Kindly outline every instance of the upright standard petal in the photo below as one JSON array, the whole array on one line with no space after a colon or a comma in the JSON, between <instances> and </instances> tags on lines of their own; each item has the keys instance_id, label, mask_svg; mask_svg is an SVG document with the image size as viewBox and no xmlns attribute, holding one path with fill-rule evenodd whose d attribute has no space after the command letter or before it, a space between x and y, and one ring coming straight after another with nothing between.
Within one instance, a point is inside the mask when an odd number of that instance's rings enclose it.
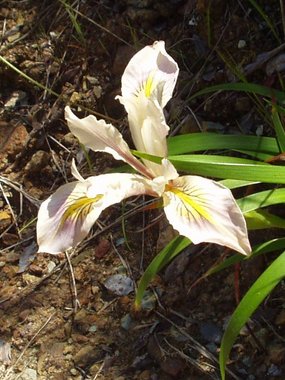
<instances>
[{"instance_id":1,"label":"upright standard petal","mask_svg":"<svg viewBox=\"0 0 285 380\"><path fill-rule=\"evenodd\" d=\"M70 131L78 138L81 143L94 151L99 151L106 152L113 155L114 158L118 160L122 160L126 162L142 174L149 178L153 177L149 170L135 157L132 154L127 144L120 133L112 124L108 124L103 120L97 120L96 116L90 115L80 120L71 110L70 107L65 107L65 115Z\"/></svg>"},{"instance_id":2,"label":"upright standard petal","mask_svg":"<svg viewBox=\"0 0 285 380\"><path fill-rule=\"evenodd\" d=\"M128 119L132 138L137 150L153 155L165 158L167 155L167 143L166 138L169 128L166 123L162 108L159 105L157 101L150 99L146 99L140 94L138 98L126 99L122 97L118 97L120 101L125 107L128 114ZM156 176L161 175L161 169L159 165L145 159L143 160L145 164L152 172Z\"/></svg>"},{"instance_id":3,"label":"upright standard petal","mask_svg":"<svg viewBox=\"0 0 285 380\"><path fill-rule=\"evenodd\" d=\"M39 252L45 252L55 254L64 251L69 248L74 247L85 238L102 211L111 205L117 203L130 196L149 193L153 195L153 191L148 180L141 176L123 173L121 174L116 173L114 174L107 174L89 178L83 181L74 182L61 186L55 193L42 203L38 214L37 231L37 236L39 248Z\"/></svg>"},{"instance_id":4,"label":"upright standard petal","mask_svg":"<svg viewBox=\"0 0 285 380\"><path fill-rule=\"evenodd\" d=\"M151 97L157 99L161 107L163 108L172 96L173 91L175 86L179 70L177 64L170 55L166 52L164 41L156 41L153 45L145 47L135 54L127 66L122 77L122 97L128 99L133 96L137 96L142 93L147 98Z\"/></svg>"},{"instance_id":5,"label":"upright standard petal","mask_svg":"<svg viewBox=\"0 0 285 380\"><path fill-rule=\"evenodd\" d=\"M184 176L174 180L167 185L163 196L165 213L169 221L180 234L191 239L193 243L208 242L223 245L246 255L252 252L248 238L246 224L244 218L229 189L214 181L196 176Z\"/></svg>"}]
</instances>

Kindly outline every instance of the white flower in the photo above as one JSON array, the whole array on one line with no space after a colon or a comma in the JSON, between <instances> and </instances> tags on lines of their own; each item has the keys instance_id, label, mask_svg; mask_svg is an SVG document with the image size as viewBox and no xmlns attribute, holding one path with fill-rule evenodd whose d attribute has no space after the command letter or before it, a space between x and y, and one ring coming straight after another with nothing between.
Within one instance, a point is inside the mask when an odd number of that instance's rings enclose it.
<instances>
[{"instance_id":1,"label":"white flower","mask_svg":"<svg viewBox=\"0 0 285 380\"><path fill-rule=\"evenodd\" d=\"M124 160L141 174L106 174L88 178L84 180L73 165L73 174L79 181L62 186L42 204L39 212L37 228L39 251L58 253L76 245L86 236L102 211L111 205L133 195L146 194L156 197L162 197L164 209L168 220L180 234L189 238L193 243L208 242L220 244L245 254L249 254L251 250L244 218L231 193L228 189L215 181L197 176L179 176L175 168L167 159L167 149L166 138L169 129L164 118L163 108L172 96L178 73L178 67L175 61L165 52L164 42L160 41L139 51L130 61L122 77L122 95L119 99L126 109L133 139L137 149L146 153L162 157L161 163L157 164L145 159L141 161L134 157L119 131L112 125L91 115L79 120L67 106L65 110L65 116L70 129L80 142L95 151L102 151L112 154L114 158Z\"/></svg>"}]
</instances>

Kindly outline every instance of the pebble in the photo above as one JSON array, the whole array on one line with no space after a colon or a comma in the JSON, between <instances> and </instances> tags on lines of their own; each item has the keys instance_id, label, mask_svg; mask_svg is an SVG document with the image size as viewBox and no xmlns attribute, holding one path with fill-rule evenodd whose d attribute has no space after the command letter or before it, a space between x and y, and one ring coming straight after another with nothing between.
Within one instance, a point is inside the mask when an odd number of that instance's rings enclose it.
<instances>
[{"instance_id":1,"label":"pebble","mask_svg":"<svg viewBox=\"0 0 285 380\"><path fill-rule=\"evenodd\" d=\"M47 269L48 273L51 273L52 271L56 266L56 264L52 261L50 261L47 265Z\"/></svg>"},{"instance_id":2,"label":"pebble","mask_svg":"<svg viewBox=\"0 0 285 380\"><path fill-rule=\"evenodd\" d=\"M78 140L77 139L70 131L69 133L65 134L62 139L62 144L68 147L70 147L76 144Z\"/></svg>"},{"instance_id":3,"label":"pebble","mask_svg":"<svg viewBox=\"0 0 285 380\"><path fill-rule=\"evenodd\" d=\"M281 326L285 325L285 309L281 309L283 310L276 316L275 323L276 325Z\"/></svg>"},{"instance_id":4,"label":"pebble","mask_svg":"<svg viewBox=\"0 0 285 380\"><path fill-rule=\"evenodd\" d=\"M246 45L246 41L244 40L239 40L238 43L238 49L241 49L245 47Z\"/></svg>"},{"instance_id":5,"label":"pebble","mask_svg":"<svg viewBox=\"0 0 285 380\"><path fill-rule=\"evenodd\" d=\"M104 282L104 286L111 292L119 296L127 295L134 290L134 284L131 278L121 274L116 274L111 276Z\"/></svg>"},{"instance_id":6,"label":"pebble","mask_svg":"<svg viewBox=\"0 0 285 380\"><path fill-rule=\"evenodd\" d=\"M221 329L215 324L211 322L202 322L200 326L200 332L203 338L207 341L213 343L218 343L221 341L222 333Z\"/></svg>"},{"instance_id":7,"label":"pebble","mask_svg":"<svg viewBox=\"0 0 285 380\"><path fill-rule=\"evenodd\" d=\"M20 91L14 91L11 95L7 102L4 105L5 108L13 108L17 106L18 105L27 104L27 95L24 91L18 90Z\"/></svg>"},{"instance_id":8,"label":"pebble","mask_svg":"<svg viewBox=\"0 0 285 380\"><path fill-rule=\"evenodd\" d=\"M39 150L35 153L34 153L30 160L25 167L25 171L29 173L30 174L37 173L47 165L50 159L50 155L46 152L42 150Z\"/></svg>"},{"instance_id":9,"label":"pebble","mask_svg":"<svg viewBox=\"0 0 285 380\"><path fill-rule=\"evenodd\" d=\"M285 359L285 346L281 344L273 343L267 347L268 351L269 359L272 363L277 364L279 364L284 363Z\"/></svg>"},{"instance_id":10,"label":"pebble","mask_svg":"<svg viewBox=\"0 0 285 380\"><path fill-rule=\"evenodd\" d=\"M19 380L37 380L37 371L35 369L27 368L22 372L22 373L20 377L19 376Z\"/></svg>"},{"instance_id":11,"label":"pebble","mask_svg":"<svg viewBox=\"0 0 285 380\"><path fill-rule=\"evenodd\" d=\"M78 371L74 368L73 367L70 371L70 372L72 376L76 376L78 373Z\"/></svg>"},{"instance_id":12,"label":"pebble","mask_svg":"<svg viewBox=\"0 0 285 380\"><path fill-rule=\"evenodd\" d=\"M94 347L90 345L87 345L83 347L75 354L74 359L74 361L75 365L81 367L85 368L87 366L91 364L94 359L95 354L94 349Z\"/></svg>"}]
</instances>

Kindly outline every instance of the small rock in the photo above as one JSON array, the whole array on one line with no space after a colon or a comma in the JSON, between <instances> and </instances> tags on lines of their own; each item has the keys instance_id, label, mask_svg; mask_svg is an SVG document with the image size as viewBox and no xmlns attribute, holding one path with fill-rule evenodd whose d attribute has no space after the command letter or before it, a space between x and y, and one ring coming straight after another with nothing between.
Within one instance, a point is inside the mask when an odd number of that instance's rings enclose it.
<instances>
[{"instance_id":1,"label":"small rock","mask_svg":"<svg viewBox=\"0 0 285 380\"><path fill-rule=\"evenodd\" d=\"M215 324L211 322L202 322L200 326L200 332L203 338L207 341L213 343L218 343L221 341L222 333L221 329Z\"/></svg>"},{"instance_id":2,"label":"small rock","mask_svg":"<svg viewBox=\"0 0 285 380\"><path fill-rule=\"evenodd\" d=\"M282 310L277 316L275 320L275 324L279 326L281 326L285 325L285 309L282 309Z\"/></svg>"},{"instance_id":3,"label":"small rock","mask_svg":"<svg viewBox=\"0 0 285 380\"><path fill-rule=\"evenodd\" d=\"M269 76L275 73L276 72L278 73L284 71L285 69L285 54L283 53L273 58L267 63L266 68L266 74Z\"/></svg>"},{"instance_id":4,"label":"small rock","mask_svg":"<svg viewBox=\"0 0 285 380\"><path fill-rule=\"evenodd\" d=\"M50 157L50 156L47 152L40 150L39 149L31 158L31 159L27 164L24 170L30 174L38 173L39 172L48 164Z\"/></svg>"},{"instance_id":5,"label":"small rock","mask_svg":"<svg viewBox=\"0 0 285 380\"><path fill-rule=\"evenodd\" d=\"M249 98L247 97L238 97L236 101L235 106L236 111L240 112L241 113L245 113L250 111L251 107L251 102Z\"/></svg>"},{"instance_id":6,"label":"small rock","mask_svg":"<svg viewBox=\"0 0 285 380\"><path fill-rule=\"evenodd\" d=\"M74 359L74 361L75 365L80 367L84 368L91 364L94 361L95 357L95 352L94 347L90 345L87 345L83 347L75 354Z\"/></svg>"},{"instance_id":7,"label":"small rock","mask_svg":"<svg viewBox=\"0 0 285 380\"><path fill-rule=\"evenodd\" d=\"M37 277L33 275L27 274L29 273L24 273L23 275L23 279L26 283L27 284L33 284L39 281L38 277Z\"/></svg>"},{"instance_id":8,"label":"small rock","mask_svg":"<svg viewBox=\"0 0 285 380\"><path fill-rule=\"evenodd\" d=\"M184 370L185 366L185 361L184 363L181 359L177 358L168 357L168 358L160 363L161 369L166 373L172 376L177 379L179 374L180 373Z\"/></svg>"},{"instance_id":9,"label":"small rock","mask_svg":"<svg viewBox=\"0 0 285 380\"><path fill-rule=\"evenodd\" d=\"M70 372L72 376L76 376L78 373L78 371L74 368L73 367L70 371Z\"/></svg>"},{"instance_id":10,"label":"small rock","mask_svg":"<svg viewBox=\"0 0 285 380\"><path fill-rule=\"evenodd\" d=\"M27 368L22 372L22 373L20 377L18 378L21 380L37 380L37 371L35 369Z\"/></svg>"},{"instance_id":11,"label":"small rock","mask_svg":"<svg viewBox=\"0 0 285 380\"><path fill-rule=\"evenodd\" d=\"M99 259L100 259L106 255L110 249L111 245L108 239L102 239L96 247L95 250L95 257Z\"/></svg>"},{"instance_id":12,"label":"small rock","mask_svg":"<svg viewBox=\"0 0 285 380\"><path fill-rule=\"evenodd\" d=\"M70 133L65 134L62 139L61 141L63 145L67 146L68 147L74 146L78 141L76 137L70 132Z\"/></svg>"},{"instance_id":13,"label":"small rock","mask_svg":"<svg viewBox=\"0 0 285 380\"><path fill-rule=\"evenodd\" d=\"M1 146L1 153L0 157L2 160L2 155L7 155L11 158L14 158L24 147L28 139L29 135L24 125L18 125L16 127L12 126L12 132L9 136L7 140L3 140L5 141L4 146Z\"/></svg>"},{"instance_id":14,"label":"small rock","mask_svg":"<svg viewBox=\"0 0 285 380\"><path fill-rule=\"evenodd\" d=\"M159 19L160 15L161 14L157 11L152 9L142 9L128 8L126 13L129 18L134 22L136 22L140 24L144 27L146 28L152 25Z\"/></svg>"},{"instance_id":15,"label":"small rock","mask_svg":"<svg viewBox=\"0 0 285 380\"><path fill-rule=\"evenodd\" d=\"M270 365L270 366L267 371L267 375L275 377L281 376L282 375L282 371L280 367L279 369L275 364L274 364Z\"/></svg>"},{"instance_id":16,"label":"small rock","mask_svg":"<svg viewBox=\"0 0 285 380\"><path fill-rule=\"evenodd\" d=\"M111 292L119 296L127 295L134 290L134 285L132 279L124 275L119 274L115 274L110 277L105 281L104 286Z\"/></svg>"},{"instance_id":17,"label":"small rock","mask_svg":"<svg viewBox=\"0 0 285 380\"><path fill-rule=\"evenodd\" d=\"M124 330L128 331L129 330L131 326L133 321L130 315L131 314L127 314L121 318L121 326Z\"/></svg>"},{"instance_id":18,"label":"small rock","mask_svg":"<svg viewBox=\"0 0 285 380\"><path fill-rule=\"evenodd\" d=\"M47 265L47 269L48 273L51 273L52 271L56 266L56 265L53 261L49 261L49 263Z\"/></svg>"},{"instance_id":19,"label":"small rock","mask_svg":"<svg viewBox=\"0 0 285 380\"><path fill-rule=\"evenodd\" d=\"M11 360L11 347L10 343L3 341L5 340L0 339L0 363L2 362L5 364L10 364Z\"/></svg>"},{"instance_id":20,"label":"small rock","mask_svg":"<svg viewBox=\"0 0 285 380\"><path fill-rule=\"evenodd\" d=\"M4 210L2 211L0 211L0 231L4 230L5 229L10 225L12 221L12 217L10 213Z\"/></svg>"},{"instance_id":21,"label":"small rock","mask_svg":"<svg viewBox=\"0 0 285 380\"><path fill-rule=\"evenodd\" d=\"M273 343L267 347L268 351L269 359L272 363L277 364L279 364L284 363L285 359L285 346L280 344Z\"/></svg>"},{"instance_id":22,"label":"small rock","mask_svg":"<svg viewBox=\"0 0 285 380\"><path fill-rule=\"evenodd\" d=\"M20 91L14 91L8 100L4 105L5 108L13 108L19 105L27 104L27 95L24 91L18 90Z\"/></svg>"},{"instance_id":23,"label":"small rock","mask_svg":"<svg viewBox=\"0 0 285 380\"><path fill-rule=\"evenodd\" d=\"M246 44L246 41L244 40L239 40L238 43L238 49L240 49L245 48Z\"/></svg>"},{"instance_id":24,"label":"small rock","mask_svg":"<svg viewBox=\"0 0 285 380\"><path fill-rule=\"evenodd\" d=\"M20 257L21 256L17 253L12 251L8 253L7 252L6 258L6 262L9 263L13 264L14 262L14 264L18 262Z\"/></svg>"},{"instance_id":25,"label":"small rock","mask_svg":"<svg viewBox=\"0 0 285 380\"><path fill-rule=\"evenodd\" d=\"M151 378L151 374L150 370L145 370L139 374L137 378L139 380L150 380Z\"/></svg>"}]
</instances>

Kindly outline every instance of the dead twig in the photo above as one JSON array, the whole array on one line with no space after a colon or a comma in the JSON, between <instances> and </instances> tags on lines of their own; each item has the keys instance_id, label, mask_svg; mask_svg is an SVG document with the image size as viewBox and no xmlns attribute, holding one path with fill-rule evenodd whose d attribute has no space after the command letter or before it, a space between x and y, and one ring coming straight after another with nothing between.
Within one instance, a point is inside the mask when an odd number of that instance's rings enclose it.
<instances>
[{"instance_id":1,"label":"dead twig","mask_svg":"<svg viewBox=\"0 0 285 380\"><path fill-rule=\"evenodd\" d=\"M65 252L65 254L67 261L70 273L71 279L71 292L73 296L73 311L74 315L77 313L78 307L81 307L78 297L77 289L75 279L74 273L72 265L69 254L68 252Z\"/></svg>"},{"instance_id":2,"label":"dead twig","mask_svg":"<svg viewBox=\"0 0 285 380\"><path fill-rule=\"evenodd\" d=\"M36 338L48 324L56 313L57 311L53 312L44 323L33 336L26 345L19 356L16 360L14 364L9 368L3 380L7 380L8 378L8 377L15 367L21 360L27 350L34 341Z\"/></svg>"}]
</instances>

